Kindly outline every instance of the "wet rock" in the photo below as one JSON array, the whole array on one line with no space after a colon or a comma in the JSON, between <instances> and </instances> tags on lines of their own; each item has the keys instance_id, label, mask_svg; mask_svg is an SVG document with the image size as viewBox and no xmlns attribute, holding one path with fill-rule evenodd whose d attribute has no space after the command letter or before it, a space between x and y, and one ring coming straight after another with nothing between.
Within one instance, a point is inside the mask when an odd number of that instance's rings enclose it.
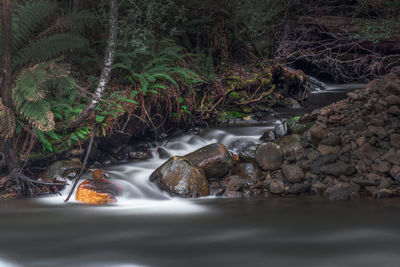
<instances>
[{"instance_id":1,"label":"wet rock","mask_svg":"<svg viewBox=\"0 0 400 267\"><path fill-rule=\"evenodd\" d=\"M159 148L158 146L157 151L159 155L160 159L167 159L171 157L170 153L165 150L164 148L160 147Z\"/></svg>"},{"instance_id":2,"label":"wet rock","mask_svg":"<svg viewBox=\"0 0 400 267\"><path fill-rule=\"evenodd\" d=\"M205 174L208 179L215 178L220 178L228 174L234 165L233 161L231 156L224 145L218 143L214 143L201 148L184 156L190 161L197 166L201 167Z\"/></svg>"},{"instance_id":3,"label":"wet rock","mask_svg":"<svg viewBox=\"0 0 400 267\"><path fill-rule=\"evenodd\" d=\"M387 134L385 129L383 127L379 126L375 126L371 125L372 126L368 126L368 130L375 135L382 139L386 137Z\"/></svg>"},{"instance_id":4,"label":"wet rock","mask_svg":"<svg viewBox=\"0 0 400 267\"><path fill-rule=\"evenodd\" d=\"M372 170L376 171L377 172L385 173L389 172L391 168L391 164L389 162L385 161L381 161L377 164L372 164L371 166Z\"/></svg>"},{"instance_id":5,"label":"wet rock","mask_svg":"<svg viewBox=\"0 0 400 267\"><path fill-rule=\"evenodd\" d=\"M356 170L354 166L350 164L347 164L341 161L337 161L337 162L332 164L326 165L320 168L320 170L323 174L332 175L338 177L339 177L342 175L349 175L353 174Z\"/></svg>"},{"instance_id":6,"label":"wet rock","mask_svg":"<svg viewBox=\"0 0 400 267\"><path fill-rule=\"evenodd\" d=\"M283 160L283 154L279 146L274 143L269 142L261 145L257 148L255 155L255 160L260 167L264 170L274 170L279 169L282 164Z\"/></svg>"},{"instance_id":7,"label":"wet rock","mask_svg":"<svg viewBox=\"0 0 400 267\"><path fill-rule=\"evenodd\" d=\"M351 162L351 158L350 154L346 153L348 154L344 154L340 155L339 159L344 162L350 164Z\"/></svg>"},{"instance_id":8,"label":"wet rock","mask_svg":"<svg viewBox=\"0 0 400 267\"><path fill-rule=\"evenodd\" d=\"M285 158L289 160L294 160L299 159L304 156L304 148L302 144L300 143L301 139L301 136L294 134L286 136L285 136L278 141L277 144L281 149L283 153Z\"/></svg>"},{"instance_id":9,"label":"wet rock","mask_svg":"<svg viewBox=\"0 0 400 267\"><path fill-rule=\"evenodd\" d=\"M250 162L255 161L255 154L257 149L259 145L252 145L245 148L241 151L239 155L240 159L244 162Z\"/></svg>"},{"instance_id":10,"label":"wet rock","mask_svg":"<svg viewBox=\"0 0 400 267\"><path fill-rule=\"evenodd\" d=\"M324 166L335 162L338 158L336 155L330 154L332 155L328 155L320 157L316 160L311 169L311 172L314 174L319 174L320 172L320 168Z\"/></svg>"},{"instance_id":11,"label":"wet rock","mask_svg":"<svg viewBox=\"0 0 400 267\"><path fill-rule=\"evenodd\" d=\"M394 105L392 106L388 109L388 113L396 116L400 115L400 107L398 105Z\"/></svg>"},{"instance_id":12,"label":"wet rock","mask_svg":"<svg viewBox=\"0 0 400 267\"><path fill-rule=\"evenodd\" d=\"M283 104L287 107L293 109L297 109L302 108L301 104L299 104L299 102L294 99L290 97L288 97L284 99Z\"/></svg>"},{"instance_id":13,"label":"wet rock","mask_svg":"<svg viewBox=\"0 0 400 267\"><path fill-rule=\"evenodd\" d=\"M288 126L286 122L281 122L276 125L275 124L274 132L276 137L279 138L283 137L284 136L288 133Z\"/></svg>"},{"instance_id":14,"label":"wet rock","mask_svg":"<svg viewBox=\"0 0 400 267\"><path fill-rule=\"evenodd\" d=\"M396 194L393 190L387 189L378 189L377 193L376 194L376 198L380 199L389 198L390 198L396 195Z\"/></svg>"},{"instance_id":15,"label":"wet rock","mask_svg":"<svg viewBox=\"0 0 400 267\"><path fill-rule=\"evenodd\" d=\"M330 146L319 144L318 146L318 150L323 156L331 154L337 155L339 153L340 149L340 147L338 146Z\"/></svg>"},{"instance_id":16,"label":"wet rock","mask_svg":"<svg viewBox=\"0 0 400 267\"><path fill-rule=\"evenodd\" d=\"M319 151L312 149L314 150L309 151L307 154L307 158L310 160L315 160L322 155L318 152ZM335 159L336 161L336 158Z\"/></svg>"},{"instance_id":17,"label":"wet rock","mask_svg":"<svg viewBox=\"0 0 400 267\"><path fill-rule=\"evenodd\" d=\"M226 192L222 195L228 198L236 199L243 198L243 194L241 192L235 191L224 191Z\"/></svg>"},{"instance_id":18,"label":"wet rock","mask_svg":"<svg viewBox=\"0 0 400 267\"><path fill-rule=\"evenodd\" d=\"M347 93L347 97L352 100L356 100L360 99L360 94L358 94L353 92L349 92L351 93Z\"/></svg>"},{"instance_id":19,"label":"wet rock","mask_svg":"<svg viewBox=\"0 0 400 267\"><path fill-rule=\"evenodd\" d=\"M321 140L320 145L333 146L337 146L341 144L341 137L336 135L334 136L330 136L325 138Z\"/></svg>"},{"instance_id":20,"label":"wet rock","mask_svg":"<svg viewBox=\"0 0 400 267\"><path fill-rule=\"evenodd\" d=\"M311 128L313 124L312 122L307 122L309 123L296 123L292 129L291 131L293 134L297 134L301 135Z\"/></svg>"},{"instance_id":21,"label":"wet rock","mask_svg":"<svg viewBox=\"0 0 400 267\"><path fill-rule=\"evenodd\" d=\"M377 196L377 192L378 190L376 186L366 186L365 189L367 193L368 191L369 195L370 195L375 198Z\"/></svg>"},{"instance_id":22,"label":"wet rock","mask_svg":"<svg viewBox=\"0 0 400 267\"><path fill-rule=\"evenodd\" d=\"M390 162L395 165L400 165L400 154L399 152L400 150L396 152L394 149L390 149L383 157L386 161Z\"/></svg>"},{"instance_id":23,"label":"wet rock","mask_svg":"<svg viewBox=\"0 0 400 267\"><path fill-rule=\"evenodd\" d=\"M378 86L378 90L381 95L386 96L393 94L397 95L400 91L400 84L396 82L396 80L395 75L392 75L391 74L384 76L380 81Z\"/></svg>"},{"instance_id":24,"label":"wet rock","mask_svg":"<svg viewBox=\"0 0 400 267\"><path fill-rule=\"evenodd\" d=\"M82 167L81 161L77 160L60 160L62 161L57 161L51 164L43 176L43 179L46 180L50 182L62 182L67 180L65 179L71 179L75 178L77 174L78 174Z\"/></svg>"},{"instance_id":25,"label":"wet rock","mask_svg":"<svg viewBox=\"0 0 400 267\"><path fill-rule=\"evenodd\" d=\"M360 188L358 185L350 183L340 183L329 187L324 193L328 196L329 200L344 200L355 199L359 198L359 192Z\"/></svg>"},{"instance_id":26,"label":"wet rock","mask_svg":"<svg viewBox=\"0 0 400 267\"><path fill-rule=\"evenodd\" d=\"M253 162L249 162L245 163L240 163L236 166L235 171L236 174L243 177L250 179L253 181L257 181L260 175L261 170L259 168L257 164Z\"/></svg>"},{"instance_id":27,"label":"wet rock","mask_svg":"<svg viewBox=\"0 0 400 267\"><path fill-rule=\"evenodd\" d=\"M375 186L378 184L375 181L367 179L359 178L355 178L351 180L353 181L352 182L361 186L362 187L371 186Z\"/></svg>"},{"instance_id":28,"label":"wet rock","mask_svg":"<svg viewBox=\"0 0 400 267\"><path fill-rule=\"evenodd\" d=\"M393 184L392 179L388 178L383 178L380 183L379 186L380 189L386 189L390 188Z\"/></svg>"},{"instance_id":29,"label":"wet rock","mask_svg":"<svg viewBox=\"0 0 400 267\"><path fill-rule=\"evenodd\" d=\"M295 165L285 165L282 169L282 171L287 180L288 180L293 183L297 183L302 181L304 178L304 173L302 169L299 166Z\"/></svg>"},{"instance_id":30,"label":"wet rock","mask_svg":"<svg viewBox=\"0 0 400 267\"><path fill-rule=\"evenodd\" d=\"M269 130L265 132L260 138L260 140L265 141L263 142L268 142L275 141L276 139L274 131L271 131Z\"/></svg>"},{"instance_id":31,"label":"wet rock","mask_svg":"<svg viewBox=\"0 0 400 267\"><path fill-rule=\"evenodd\" d=\"M139 151L131 152L129 153L129 157L130 159L141 160L149 159L151 156L150 150L146 150L148 151Z\"/></svg>"},{"instance_id":32,"label":"wet rock","mask_svg":"<svg viewBox=\"0 0 400 267\"><path fill-rule=\"evenodd\" d=\"M391 176L392 177L399 182L400 182L400 166L396 165L397 166L393 166L393 167L390 171L389 173Z\"/></svg>"},{"instance_id":33,"label":"wet rock","mask_svg":"<svg viewBox=\"0 0 400 267\"><path fill-rule=\"evenodd\" d=\"M354 154L357 158L362 159L366 159L366 158L374 161L378 158L375 152L375 151L369 143L367 143L358 149L354 151Z\"/></svg>"},{"instance_id":34,"label":"wet rock","mask_svg":"<svg viewBox=\"0 0 400 267\"><path fill-rule=\"evenodd\" d=\"M298 166L305 171L309 171L311 170L314 163L314 162L310 160L307 160L303 161L297 162Z\"/></svg>"},{"instance_id":35,"label":"wet rock","mask_svg":"<svg viewBox=\"0 0 400 267\"><path fill-rule=\"evenodd\" d=\"M274 194L280 194L284 193L285 189L285 187L282 181L274 179L274 181L273 179L269 185L269 191Z\"/></svg>"},{"instance_id":36,"label":"wet rock","mask_svg":"<svg viewBox=\"0 0 400 267\"><path fill-rule=\"evenodd\" d=\"M383 177L381 175L374 173L366 173L365 176L368 180L372 181L379 182L381 181Z\"/></svg>"},{"instance_id":37,"label":"wet rock","mask_svg":"<svg viewBox=\"0 0 400 267\"><path fill-rule=\"evenodd\" d=\"M220 182L215 180L213 181L209 181L210 194L212 195L221 196L225 191L225 190L222 186Z\"/></svg>"},{"instance_id":38,"label":"wet rock","mask_svg":"<svg viewBox=\"0 0 400 267\"><path fill-rule=\"evenodd\" d=\"M146 152L148 150L152 148L152 144L148 142L144 141L138 141L140 142L135 142L135 144L133 146L133 150L136 151Z\"/></svg>"},{"instance_id":39,"label":"wet rock","mask_svg":"<svg viewBox=\"0 0 400 267\"><path fill-rule=\"evenodd\" d=\"M113 203L117 202L117 196L121 193L121 189L117 186L111 182L106 179L106 171L98 169L93 172L91 181L90 179L86 180L80 184L77 190L75 197L77 201L83 202L87 204L104 204Z\"/></svg>"},{"instance_id":40,"label":"wet rock","mask_svg":"<svg viewBox=\"0 0 400 267\"><path fill-rule=\"evenodd\" d=\"M337 114L329 116L328 121L329 123L334 124L339 124L342 120L344 117L344 115L335 115Z\"/></svg>"},{"instance_id":41,"label":"wet rock","mask_svg":"<svg viewBox=\"0 0 400 267\"><path fill-rule=\"evenodd\" d=\"M291 185L288 190L287 192L290 194L298 194L306 192L309 187L309 185L307 184L300 183L296 183L292 185Z\"/></svg>"},{"instance_id":42,"label":"wet rock","mask_svg":"<svg viewBox=\"0 0 400 267\"><path fill-rule=\"evenodd\" d=\"M172 195L183 197L193 197L208 196L210 193L208 182L203 170L184 157L178 157L176 156L171 158L165 163L153 172L150 177L150 181L157 185L162 190L166 191Z\"/></svg>"},{"instance_id":43,"label":"wet rock","mask_svg":"<svg viewBox=\"0 0 400 267\"><path fill-rule=\"evenodd\" d=\"M246 181L244 178L236 175L229 177L229 181L226 186L226 190L229 191L238 191L242 188Z\"/></svg>"},{"instance_id":44,"label":"wet rock","mask_svg":"<svg viewBox=\"0 0 400 267\"><path fill-rule=\"evenodd\" d=\"M227 149L235 154L239 154L243 149L247 147L255 144L254 141L247 139L243 138L235 141L230 144Z\"/></svg>"},{"instance_id":45,"label":"wet rock","mask_svg":"<svg viewBox=\"0 0 400 267\"><path fill-rule=\"evenodd\" d=\"M314 192L315 195L320 196L324 193L327 187L326 186L326 185L319 181L315 181L311 183L311 191Z\"/></svg>"},{"instance_id":46,"label":"wet rock","mask_svg":"<svg viewBox=\"0 0 400 267\"><path fill-rule=\"evenodd\" d=\"M346 125L344 129L347 131L361 131L365 129L366 127L366 122L361 119L358 119L354 121L354 122L347 125Z\"/></svg>"},{"instance_id":47,"label":"wet rock","mask_svg":"<svg viewBox=\"0 0 400 267\"><path fill-rule=\"evenodd\" d=\"M400 148L400 134L391 134L390 137L390 143L392 147L396 148Z\"/></svg>"},{"instance_id":48,"label":"wet rock","mask_svg":"<svg viewBox=\"0 0 400 267\"><path fill-rule=\"evenodd\" d=\"M390 105L400 105L400 96L395 95L392 95L388 96L385 98L386 102Z\"/></svg>"},{"instance_id":49,"label":"wet rock","mask_svg":"<svg viewBox=\"0 0 400 267\"><path fill-rule=\"evenodd\" d=\"M321 140L327 137L327 131L322 128L318 126L313 126L310 130L311 141L314 145L318 145Z\"/></svg>"}]
</instances>

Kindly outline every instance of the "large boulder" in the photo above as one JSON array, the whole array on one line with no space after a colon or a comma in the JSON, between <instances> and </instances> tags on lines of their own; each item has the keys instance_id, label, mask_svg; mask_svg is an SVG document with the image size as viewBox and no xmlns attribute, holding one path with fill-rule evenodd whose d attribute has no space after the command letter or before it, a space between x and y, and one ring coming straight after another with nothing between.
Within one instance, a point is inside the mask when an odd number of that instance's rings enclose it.
<instances>
[{"instance_id":1,"label":"large boulder","mask_svg":"<svg viewBox=\"0 0 400 267\"><path fill-rule=\"evenodd\" d=\"M201 148L191 153L183 156L192 162L195 165L203 169L205 175L208 179L212 179L224 177L231 170L234 165L232 158L230 154L227 150L225 146L219 143L214 143Z\"/></svg>"},{"instance_id":2,"label":"large boulder","mask_svg":"<svg viewBox=\"0 0 400 267\"><path fill-rule=\"evenodd\" d=\"M282 151L278 145L274 143L270 142L268 142L259 146L256 151L255 155L255 159L258 165L264 170L275 170L280 168L283 162L283 155Z\"/></svg>"},{"instance_id":3,"label":"large boulder","mask_svg":"<svg viewBox=\"0 0 400 267\"><path fill-rule=\"evenodd\" d=\"M210 193L208 182L203 170L184 157L175 156L171 158L151 174L150 181L157 185L161 190L166 191L172 195L183 197L195 197L208 196Z\"/></svg>"}]
</instances>

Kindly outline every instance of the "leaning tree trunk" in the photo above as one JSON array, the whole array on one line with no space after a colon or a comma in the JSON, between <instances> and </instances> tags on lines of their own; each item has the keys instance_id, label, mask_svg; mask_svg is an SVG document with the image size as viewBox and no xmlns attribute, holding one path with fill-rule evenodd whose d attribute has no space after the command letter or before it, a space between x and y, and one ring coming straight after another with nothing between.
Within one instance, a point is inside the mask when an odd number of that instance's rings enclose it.
<instances>
[{"instance_id":1,"label":"leaning tree trunk","mask_svg":"<svg viewBox=\"0 0 400 267\"><path fill-rule=\"evenodd\" d=\"M104 66L100 78L99 82L96 89L89 102L80 114L78 114L75 120L70 121L67 127L70 128L75 127L88 117L95 108L101 99L105 91L106 87L111 75L111 70L113 62L116 46L117 35L118 27L118 11L117 0L110 0L110 5L109 34L106 52L104 62Z\"/></svg>"},{"instance_id":2,"label":"leaning tree trunk","mask_svg":"<svg viewBox=\"0 0 400 267\"><path fill-rule=\"evenodd\" d=\"M12 36L11 31L11 17L10 0L1 0L1 33L2 55L2 79L0 92L3 104L10 110L12 110L12 95L11 64L11 40ZM4 153L9 173L12 173L16 165L16 156L13 149L13 133L5 139L4 146Z\"/></svg>"}]
</instances>

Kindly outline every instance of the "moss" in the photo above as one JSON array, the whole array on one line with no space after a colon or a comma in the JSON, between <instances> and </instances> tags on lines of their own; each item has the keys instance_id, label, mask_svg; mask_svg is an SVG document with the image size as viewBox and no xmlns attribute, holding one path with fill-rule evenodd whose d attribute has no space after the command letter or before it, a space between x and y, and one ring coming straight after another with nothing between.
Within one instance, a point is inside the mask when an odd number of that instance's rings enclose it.
<instances>
[{"instance_id":1,"label":"moss","mask_svg":"<svg viewBox=\"0 0 400 267\"><path fill-rule=\"evenodd\" d=\"M219 116L219 120L224 121L224 120L235 119L240 119L245 117L247 115L238 110L229 110L231 111L226 111L222 112Z\"/></svg>"},{"instance_id":2,"label":"moss","mask_svg":"<svg viewBox=\"0 0 400 267\"><path fill-rule=\"evenodd\" d=\"M245 106L241 108L241 111L244 113L248 114L252 113L253 109L252 108L248 106Z\"/></svg>"}]
</instances>

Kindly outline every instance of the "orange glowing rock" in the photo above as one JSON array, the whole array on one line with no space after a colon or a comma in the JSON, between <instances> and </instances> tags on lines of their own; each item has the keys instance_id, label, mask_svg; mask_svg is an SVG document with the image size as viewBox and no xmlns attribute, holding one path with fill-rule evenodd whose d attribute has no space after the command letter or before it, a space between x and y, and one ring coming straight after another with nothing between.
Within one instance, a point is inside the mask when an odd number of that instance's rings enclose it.
<instances>
[{"instance_id":1,"label":"orange glowing rock","mask_svg":"<svg viewBox=\"0 0 400 267\"><path fill-rule=\"evenodd\" d=\"M113 203L117 202L117 197L120 191L118 187L106 179L106 172L103 170L95 170L92 175L92 180L88 179L81 183L77 190L76 195L76 200L89 204L104 204Z\"/></svg>"}]
</instances>

